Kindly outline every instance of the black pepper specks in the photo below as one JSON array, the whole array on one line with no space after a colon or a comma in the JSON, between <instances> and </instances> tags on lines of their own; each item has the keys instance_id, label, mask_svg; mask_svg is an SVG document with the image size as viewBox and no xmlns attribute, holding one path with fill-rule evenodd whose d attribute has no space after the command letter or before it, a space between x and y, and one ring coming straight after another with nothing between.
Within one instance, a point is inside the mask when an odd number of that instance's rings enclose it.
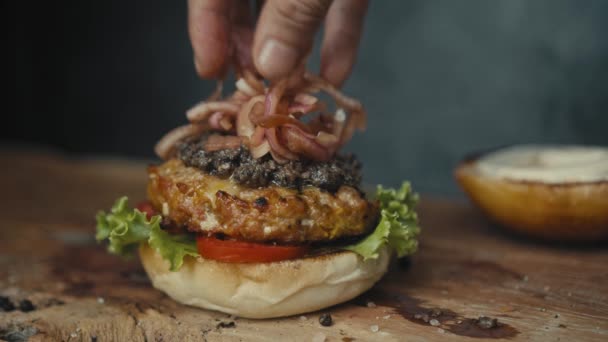
<instances>
[{"instance_id":1,"label":"black pepper specks","mask_svg":"<svg viewBox=\"0 0 608 342\"><path fill-rule=\"evenodd\" d=\"M21 310L23 312L29 312L35 310L35 307L30 300L26 299L23 299L19 304L19 310Z\"/></svg>"},{"instance_id":2,"label":"black pepper specks","mask_svg":"<svg viewBox=\"0 0 608 342\"><path fill-rule=\"evenodd\" d=\"M254 200L254 204L257 208L261 209L265 208L268 204L268 200L264 197L259 197Z\"/></svg>"},{"instance_id":3,"label":"black pepper specks","mask_svg":"<svg viewBox=\"0 0 608 342\"><path fill-rule=\"evenodd\" d=\"M9 298L4 296L0 296L0 310L7 312L15 310L15 306L14 305Z\"/></svg>"},{"instance_id":4,"label":"black pepper specks","mask_svg":"<svg viewBox=\"0 0 608 342\"><path fill-rule=\"evenodd\" d=\"M328 313L323 313L319 318L319 323L323 326L330 326L333 324L333 320L331 315Z\"/></svg>"}]
</instances>

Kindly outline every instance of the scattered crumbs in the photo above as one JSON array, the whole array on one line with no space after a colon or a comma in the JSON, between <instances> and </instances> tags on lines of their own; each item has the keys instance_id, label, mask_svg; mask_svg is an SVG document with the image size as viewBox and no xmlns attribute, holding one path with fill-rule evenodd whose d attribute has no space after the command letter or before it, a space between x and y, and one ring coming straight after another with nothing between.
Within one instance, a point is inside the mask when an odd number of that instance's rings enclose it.
<instances>
[{"instance_id":1,"label":"scattered crumbs","mask_svg":"<svg viewBox=\"0 0 608 342\"><path fill-rule=\"evenodd\" d=\"M440 309L434 308L429 313L430 317L434 317L435 318L440 317L443 313Z\"/></svg>"},{"instance_id":2,"label":"scattered crumbs","mask_svg":"<svg viewBox=\"0 0 608 342\"><path fill-rule=\"evenodd\" d=\"M481 316L476 320L476 324L479 328L484 329L491 329L495 328L499 326L498 321L496 318L492 318L485 316Z\"/></svg>"},{"instance_id":3,"label":"scattered crumbs","mask_svg":"<svg viewBox=\"0 0 608 342\"><path fill-rule=\"evenodd\" d=\"M326 335L321 332L318 332L313 336L312 341L313 342L325 342L327 338Z\"/></svg>"},{"instance_id":4,"label":"scattered crumbs","mask_svg":"<svg viewBox=\"0 0 608 342\"><path fill-rule=\"evenodd\" d=\"M424 313L418 313L414 314L414 319L421 320L425 322L426 323L428 323L430 319L428 314Z\"/></svg>"},{"instance_id":5,"label":"scattered crumbs","mask_svg":"<svg viewBox=\"0 0 608 342\"><path fill-rule=\"evenodd\" d=\"M374 308L378 306L372 301L368 301L367 303L367 307L372 308Z\"/></svg>"},{"instance_id":6,"label":"scattered crumbs","mask_svg":"<svg viewBox=\"0 0 608 342\"><path fill-rule=\"evenodd\" d=\"M443 295L447 295L450 293L446 290L441 290L440 294L441 293Z\"/></svg>"},{"instance_id":7,"label":"scattered crumbs","mask_svg":"<svg viewBox=\"0 0 608 342\"><path fill-rule=\"evenodd\" d=\"M307 316L303 315L302 314L299 318L300 321L306 321L308 319Z\"/></svg>"},{"instance_id":8,"label":"scattered crumbs","mask_svg":"<svg viewBox=\"0 0 608 342\"><path fill-rule=\"evenodd\" d=\"M440 322L436 319L431 319L429 322L430 325L433 326L439 326L440 324Z\"/></svg>"},{"instance_id":9,"label":"scattered crumbs","mask_svg":"<svg viewBox=\"0 0 608 342\"><path fill-rule=\"evenodd\" d=\"M545 292L548 292L550 290L550 286L546 286L543 288Z\"/></svg>"},{"instance_id":10,"label":"scattered crumbs","mask_svg":"<svg viewBox=\"0 0 608 342\"><path fill-rule=\"evenodd\" d=\"M97 297L97 301L99 304L103 304L105 303L105 299L102 297Z\"/></svg>"},{"instance_id":11,"label":"scattered crumbs","mask_svg":"<svg viewBox=\"0 0 608 342\"><path fill-rule=\"evenodd\" d=\"M528 282L529 278L527 275L524 275L522 280L525 282Z\"/></svg>"},{"instance_id":12,"label":"scattered crumbs","mask_svg":"<svg viewBox=\"0 0 608 342\"><path fill-rule=\"evenodd\" d=\"M559 324L558 327L561 328L566 328L568 327L564 324Z\"/></svg>"},{"instance_id":13,"label":"scattered crumbs","mask_svg":"<svg viewBox=\"0 0 608 342\"><path fill-rule=\"evenodd\" d=\"M386 319L390 319L391 317L391 315L389 314L382 317L382 318L386 320Z\"/></svg>"},{"instance_id":14,"label":"scattered crumbs","mask_svg":"<svg viewBox=\"0 0 608 342\"><path fill-rule=\"evenodd\" d=\"M319 318L319 323L323 326L330 326L333 324L333 320L331 315L328 313L323 313Z\"/></svg>"},{"instance_id":15,"label":"scattered crumbs","mask_svg":"<svg viewBox=\"0 0 608 342\"><path fill-rule=\"evenodd\" d=\"M438 332L443 334L444 332L445 334L445 330L441 328L438 328L437 331Z\"/></svg>"},{"instance_id":16,"label":"scattered crumbs","mask_svg":"<svg viewBox=\"0 0 608 342\"><path fill-rule=\"evenodd\" d=\"M379 326L377 325L372 325L371 327L370 325L370 330L373 332L378 332L379 330Z\"/></svg>"},{"instance_id":17,"label":"scattered crumbs","mask_svg":"<svg viewBox=\"0 0 608 342\"><path fill-rule=\"evenodd\" d=\"M236 325L235 321L232 320L227 322L223 321L220 321L220 322L216 324L216 329L227 328L235 328L236 326Z\"/></svg>"}]
</instances>

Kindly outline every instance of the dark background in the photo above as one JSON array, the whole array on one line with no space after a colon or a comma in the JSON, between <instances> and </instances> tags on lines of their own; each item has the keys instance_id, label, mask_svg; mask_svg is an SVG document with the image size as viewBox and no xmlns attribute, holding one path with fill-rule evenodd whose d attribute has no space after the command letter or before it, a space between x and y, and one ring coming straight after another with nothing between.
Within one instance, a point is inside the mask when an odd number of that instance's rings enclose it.
<instances>
[{"instance_id":1,"label":"dark background","mask_svg":"<svg viewBox=\"0 0 608 342\"><path fill-rule=\"evenodd\" d=\"M524 0L418 1L372 1L357 66L345 87L346 92L362 100L370 113L368 131L355 137L347 149L355 151L363 161L368 182L396 185L403 179L411 179L418 191L442 194L457 194L451 174L456 163L468 152L506 144L534 142L608 145L608 1ZM195 77L186 25L186 1L113 1L96 2L72 1L4 4L3 17L14 22L16 59L15 110L3 115L10 128L1 137L10 144L44 144L78 156L117 156L131 158L154 158L151 147L166 130L185 122L184 111L208 94L213 84ZM314 70L319 65L317 51L310 65Z\"/></svg>"}]
</instances>

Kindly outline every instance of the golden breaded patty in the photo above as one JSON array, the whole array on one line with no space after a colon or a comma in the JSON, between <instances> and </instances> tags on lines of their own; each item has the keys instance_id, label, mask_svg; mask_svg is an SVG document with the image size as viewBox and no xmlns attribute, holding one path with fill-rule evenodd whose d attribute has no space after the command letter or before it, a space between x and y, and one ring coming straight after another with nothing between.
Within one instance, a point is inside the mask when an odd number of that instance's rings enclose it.
<instances>
[{"instance_id":1,"label":"golden breaded patty","mask_svg":"<svg viewBox=\"0 0 608 342\"><path fill-rule=\"evenodd\" d=\"M328 241L343 237L360 235L369 231L378 220L378 207L376 202L368 202L355 188L343 186L334 194L312 187L306 187L301 190L291 189L275 186L254 189L242 186L231 181L206 174L195 168L185 166L180 160L172 159L159 166L151 166L149 170L148 197L153 206L174 224L187 227L190 231L210 234L221 233L231 237L249 241L273 241L289 243L298 243L312 241Z\"/></svg>"}]
</instances>

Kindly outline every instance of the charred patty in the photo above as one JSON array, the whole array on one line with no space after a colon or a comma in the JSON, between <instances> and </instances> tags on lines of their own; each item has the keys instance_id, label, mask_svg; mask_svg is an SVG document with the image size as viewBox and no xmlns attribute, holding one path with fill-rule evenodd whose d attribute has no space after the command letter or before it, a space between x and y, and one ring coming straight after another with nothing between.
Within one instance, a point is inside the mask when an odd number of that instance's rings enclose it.
<instances>
[{"instance_id":1,"label":"charred patty","mask_svg":"<svg viewBox=\"0 0 608 342\"><path fill-rule=\"evenodd\" d=\"M248 149L244 147L220 150L211 152L205 151L204 146L207 136L199 139L183 142L178 148L178 157L183 161L185 165L197 168L206 173L223 178L229 178L235 182L250 187L265 187L271 185L290 188L317 187L331 192L335 192L344 185L358 189L361 182L361 163L352 155L336 155L332 160L323 162L303 159L288 162L284 164L279 164L269 155L256 159L252 157Z\"/></svg>"},{"instance_id":2,"label":"charred patty","mask_svg":"<svg viewBox=\"0 0 608 342\"><path fill-rule=\"evenodd\" d=\"M378 216L378 208L376 203L367 201L355 187L341 184L335 192L329 192L319 187L303 185L298 188L273 185L262 187L251 187L234 181L229 178L222 178L186 165L179 159L172 159L159 166L150 166L149 171L148 196L151 203L173 225L184 227L190 231L205 234L220 234L247 241L273 241L285 243L298 243L335 240L344 237L363 235L375 226Z\"/></svg>"}]
</instances>

